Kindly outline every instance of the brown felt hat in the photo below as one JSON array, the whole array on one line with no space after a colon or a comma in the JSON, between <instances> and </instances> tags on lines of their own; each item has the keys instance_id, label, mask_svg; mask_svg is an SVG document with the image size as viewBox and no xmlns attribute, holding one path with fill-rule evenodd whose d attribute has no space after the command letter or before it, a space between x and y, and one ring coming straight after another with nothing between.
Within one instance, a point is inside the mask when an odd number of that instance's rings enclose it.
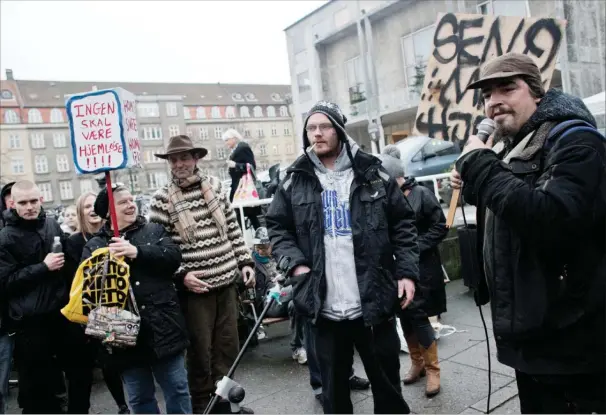
<instances>
[{"instance_id":1,"label":"brown felt hat","mask_svg":"<svg viewBox=\"0 0 606 415\"><path fill-rule=\"evenodd\" d=\"M166 153L160 154L155 154L156 157L163 159L167 159L170 155L179 153L188 152L192 153L194 155L198 155L199 158L202 158L207 155L208 151L207 149L200 147L194 147L192 140L188 136L184 135L178 135L170 138L166 151Z\"/></svg>"},{"instance_id":2,"label":"brown felt hat","mask_svg":"<svg viewBox=\"0 0 606 415\"><path fill-rule=\"evenodd\" d=\"M512 52L500 56L488 61L481 67L479 80L468 85L467 89L478 89L496 81L517 76L528 76L536 79L541 80L541 75L539 69L533 60L526 55Z\"/></svg>"}]
</instances>

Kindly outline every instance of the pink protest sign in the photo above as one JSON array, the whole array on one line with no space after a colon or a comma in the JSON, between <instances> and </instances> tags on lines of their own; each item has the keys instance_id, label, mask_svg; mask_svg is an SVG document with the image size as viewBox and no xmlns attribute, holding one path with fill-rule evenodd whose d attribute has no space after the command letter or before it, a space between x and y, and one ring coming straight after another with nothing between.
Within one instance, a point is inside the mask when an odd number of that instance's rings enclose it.
<instances>
[{"instance_id":1,"label":"pink protest sign","mask_svg":"<svg viewBox=\"0 0 606 415\"><path fill-rule=\"evenodd\" d=\"M76 170L79 174L98 173L125 168L140 167L140 145L137 128L135 95L121 88L115 88L81 94L72 97L68 100L66 105L73 151L73 157Z\"/></svg>"}]
</instances>

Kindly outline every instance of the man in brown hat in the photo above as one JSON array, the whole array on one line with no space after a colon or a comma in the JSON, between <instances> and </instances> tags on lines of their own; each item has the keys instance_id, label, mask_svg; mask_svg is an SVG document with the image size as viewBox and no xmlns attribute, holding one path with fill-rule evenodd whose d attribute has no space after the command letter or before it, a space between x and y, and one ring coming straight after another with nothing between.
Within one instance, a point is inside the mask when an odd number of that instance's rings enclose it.
<instances>
[{"instance_id":1,"label":"man in brown hat","mask_svg":"<svg viewBox=\"0 0 606 415\"><path fill-rule=\"evenodd\" d=\"M498 361L515 369L522 413L605 413L605 359L606 201L606 155L604 138L595 129L595 120L581 100L554 89L545 92L538 67L525 55L509 53L488 62L482 67L480 79L468 87L482 90L486 115L496 123L493 150L476 136L470 137L452 175L453 188L463 186L464 200L477 206L481 258L485 277L480 279L475 299L478 306L490 300Z\"/></svg>"},{"instance_id":2,"label":"man in brown hat","mask_svg":"<svg viewBox=\"0 0 606 415\"><path fill-rule=\"evenodd\" d=\"M197 167L197 162L207 154L207 149L194 146L188 136L181 135L170 138L166 153L155 155L168 161L172 174L172 181L153 195L150 207L150 221L162 224L181 248L183 261L177 276L177 282L183 290L182 302L191 342L187 355L188 378L194 413L202 413L209 402L216 382L226 375L237 355L239 346L237 324L238 319L236 281L241 271L246 286L253 286L255 282L254 263L246 246L233 209L217 178L203 175Z\"/></svg>"}]
</instances>

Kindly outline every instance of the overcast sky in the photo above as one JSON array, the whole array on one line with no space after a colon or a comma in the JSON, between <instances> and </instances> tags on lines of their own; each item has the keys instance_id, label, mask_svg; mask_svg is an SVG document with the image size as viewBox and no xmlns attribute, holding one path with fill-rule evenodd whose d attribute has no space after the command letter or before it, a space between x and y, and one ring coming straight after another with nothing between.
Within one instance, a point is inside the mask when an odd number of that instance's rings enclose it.
<instances>
[{"instance_id":1,"label":"overcast sky","mask_svg":"<svg viewBox=\"0 0 606 415\"><path fill-rule=\"evenodd\" d=\"M11 1L2 0L0 14L0 53L1 77L5 80L5 68L11 68L16 79L41 80L117 81L221 83L277 83L290 84L285 34L282 30L327 1L201 1Z\"/></svg>"}]
</instances>

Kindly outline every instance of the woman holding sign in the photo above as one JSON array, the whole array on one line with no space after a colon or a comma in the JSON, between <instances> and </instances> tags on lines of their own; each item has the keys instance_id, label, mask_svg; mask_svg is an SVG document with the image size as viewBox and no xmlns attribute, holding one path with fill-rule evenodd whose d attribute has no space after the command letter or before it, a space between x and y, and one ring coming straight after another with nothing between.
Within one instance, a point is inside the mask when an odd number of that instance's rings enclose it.
<instances>
[{"instance_id":1,"label":"woman holding sign","mask_svg":"<svg viewBox=\"0 0 606 415\"><path fill-rule=\"evenodd\" d=\"M189 344L184 318L181 312L172 278L179 267L182 259L180 251L161 225L147 223L139 214L133 197L126 187L118 185L113 190L117 222L120 238L115 237L111 222L107 220L99 233L85 245L82 260L90 258L96 249L107 247L112 255L125 258L130 268L129 280L141 318L141 327L135 348L113 348L109 360L122 370L122 376L128 395L130 406L134 413L160 413L155 393L154 380L161 386L166 403L166 413L192 413L191 402L184 360L184 351ZM94 205L94 210L99 217L109 219L109 194L104 188L99 194ZM134 311L132 306L129 311Z\"/></svg>"}]
</instances>

